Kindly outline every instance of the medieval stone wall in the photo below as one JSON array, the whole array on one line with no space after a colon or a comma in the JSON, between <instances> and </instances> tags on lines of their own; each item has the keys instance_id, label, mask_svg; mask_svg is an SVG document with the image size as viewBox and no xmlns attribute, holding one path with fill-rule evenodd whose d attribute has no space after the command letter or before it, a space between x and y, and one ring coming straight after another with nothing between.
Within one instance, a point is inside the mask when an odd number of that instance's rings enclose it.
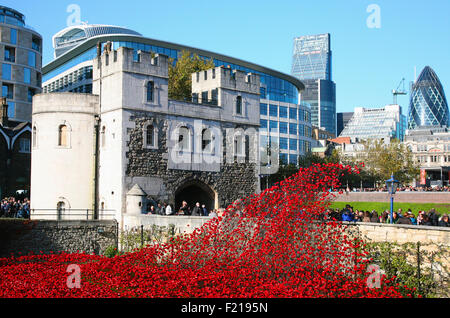
<instances>
[{"instance_id":1,"label":"medieval stone wall","mask_svg":"<svg viewBox=\"0 0 450 318\"><path fill-rule=\"evenodd\" d=\"M167 142L168 138L168 121L167 116L158 114L141 112L129 118L135 122L135 128L128 132L129 140L127 146L128 150L126 154L127 161L126 176L130 183L127 187L131 188L132 184L144 179L153 180L152 185L140 184L144 191L155 200L167 201L173 205L175 201L175 193L180 186L189 181L198 181L207 185L218 194L218 207L226 207L237 199L251 195L257 191L258 180L256 163L249 160L242 162L227 163L225 159L220 165L220 171L201 171L168 169L169 154ZM158 149L149 149L144 147L144 138L145 128L150 122L158 128ZM225 136L225 129L229 128L222 124L223 135ZM152 188L156 183L160 183L160 187Z\"/></svg>"}]
</instances>

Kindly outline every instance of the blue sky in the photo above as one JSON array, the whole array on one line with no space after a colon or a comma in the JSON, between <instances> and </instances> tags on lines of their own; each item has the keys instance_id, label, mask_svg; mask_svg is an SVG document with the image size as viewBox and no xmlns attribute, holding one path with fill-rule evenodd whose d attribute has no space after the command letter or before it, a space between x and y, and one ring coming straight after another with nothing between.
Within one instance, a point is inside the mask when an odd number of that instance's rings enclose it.
<instances>
[{"instance_id":1,"label":"blue sky","mask_svg":"<svg viewBox=\"0 0 450 318\"><path fill-rule=\"evenodd\" d=\"M333 56L333 78L337 86L337 111L353 111L354 107L380 107L393 102L392 92L404 77L409 91L409 82L414 80L414 66L417 70L417 76L427 64L434 69L448 94L450 90L450 70L449 66L450 48L450 0L419 1L415 0L280 0L276 1L258 0L173 0L169 1L139 0L119 1L111 0L2 0L2 4L13 8L26 15L26 22L44 37L44 65L53 59L51 38L58 31L66 27L69 14L66 8L71 4L77 4L81 10L81 20L93 24L107 24L123 26L135 30L148 37L205 49L249 61L289 74L291 70L293 43L294 37L311 34L330 33ZM368 28L367 19L373 17L374 11L367 12L367 8L374 3L380 10L380 28ZM399 96L398 100L406 114L409 101L409 96Z\"/></svg>"}]
</instances>

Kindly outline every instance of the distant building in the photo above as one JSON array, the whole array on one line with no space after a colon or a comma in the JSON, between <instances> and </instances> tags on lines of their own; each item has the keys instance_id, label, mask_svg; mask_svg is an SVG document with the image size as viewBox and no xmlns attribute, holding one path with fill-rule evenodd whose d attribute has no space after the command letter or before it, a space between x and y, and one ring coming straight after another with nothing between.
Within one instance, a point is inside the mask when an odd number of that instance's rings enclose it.
<instances>
[{"instance_id":1,"label":"distant building","mask_svg":"<svg viewBox=\"0 0 450 318\"><path fill-rule=\"evenodd\" d=\"M1 38L0 45L1 71L2 97L7 98L8 108L8 116L9 120L19 122L24 121L31 122L32 106L32 99L34 95L41 92L42 75L41 71L42 65L42 36L25 24L25 16L16 10L6 7L0 5L0 30Z\"/></svg>"},{"instance_id":2,"label":"distant building","mask_svg":"<svg viewBox=\"0 0 450 318\"><path fill-rule=\"evenodd\" d=\"M301 36L294 39L294 44L292 68L291 74L296 77L302 80L309 79L313 79L332 80L332 62L331 39L330 34L320 34L318 35L313 35Z\"/></svg>"},{"instance_id":3,"label":"distant building","mask_svg":"<svg viewBox=\"0 0 450 318\"><path fill-rule=\"evenodd\" d=\"M337 114L337 123L336 125L337 129L336 136L339 136L347 124L351 119L354 113L352 112L340 112L338 113Z\"/></svg>"},{"instance_id":4,"label":"distant building","mask_svg":"<svg viewBox=\"0 0 450 318\"><path fill-rule=\"evenodd\" d=\"M0 192L0 199L9 196L14 196L19 192L29 195L30 186L31 138L31 124L27 122L20 122L10 121L8 117L8 104L3 97L0 103Z\"/></svg>"},{"instance_id":5,"label":"distant building","mask_svg":"<svg viewBox=\"0 0 450 318\"><path fill-rule=\"evenodd\" d=\"M431 67L426 66L422 71L417 80L412 87L409 112L408 125L408 129L414 129L423 126L435 126L437 127L450 126L450 120L449 109L442 84L436 74Z\"/></svg>"},{"instance_id":6,"label":"distant building","mask_svg":"<svg viewBox=\"0 0 450 318\"><path fill-rule=\"evenodd\" d=\"M361 152L364 150L364 145L357 140L353 140L349 137L338 137L330 140L330 142L334 144L334 148L338 150L343 161L349 160L353 160L355 159L359 161L363 161L364 159Z\"/></svg>"},{"instance_id":7,"label":"distant building","mask_svg":"<svg viewBox=\"0 0 450 318\"><path fill-rule=\"evenodd\" d=\"M420 176L418 180L416 180L416 185L429 186L440 186L449 185L450 171L450 131L445 127L423 127L412 130L408 130L405 139L405 145L412 151L414 159L419 165L421 170Z\"/></svg>"},{"instance_id":8,"label":"distant building","mask_svg":"<svg viewBox=\"0 0 450 318\"><path fill-rule=\"evenodd\" d=\"M331 133L336 135L336 86L332 79L332 54L330 42L330 34L320 34L318 35L311 35L298 37L294 39L294 45L292 67L291 74L302 81L305 85L305 89L301 95L302 102L308 103L311 107L311 121L313 126L321 127Z\"/></svg>"},{"instance_id":9,"label":"distant building","mask_svg":"<svg viewBox=\"0 0 450 318\"><path fill-rule=\"evenodd\" d=\"M315 142L313 146L313 147L317 147L319 145L323 145L327 144L328 140L330 140L335 138L337 137L333 134L323 129L321 129L317 127L313 127L312 130L312 137Z\"/></svg>"},{"instance_id":10,"label":"distant building","mask_svg":"<svg viewBox=\"0 0 450 318\"><path fill-rule=\"evenodd\" d=\"M353 141L357 139L361 140L374 139L383 139L386 141L390 141L393 137L403 142L406 128L406 118L402 113L401 105L388 105L382 108L370 109L359 107L355 108L353 116L341 133L338 137L350 137Z\"/></svg>"},{"instance_id":11,"label":"distant building","mask_svg":"<svg viewBox=\"0 0 450 318\"><path fill-rule=\"evenodd\" d=\"M312 125L326 130L332 134L336 134L336 87L334 82L320 79L317 80L302 80L305 86L305 90L301 92L301 98L302 102L309 104L311 109L311 121Z\"/></svg>"},{"instance_id":12,"label":"distant building","mask_svg":"<svg viewBox=\"0 0 450 318\"><path fill-rule=\"evenodd\" d=\"M70 26L60 31L56 34L53 37L54 57L57 58L91 38L101 35L114 34L133 35L137 36L141 36L141 34L135 31L125 28L117 26L105 25L95 25L81 24L74 26Z\"/></svg>"},{"instance_id":13,"label":"distant building","mask_svg":"<svg viewBox=\"0 0 450 318\"><path fill-rule=\"evenodd\" d=\"M34 95L41 92L42 75L41 71L42 65L42 38L40 34L25 24L25 16L16 10L0 5L0 58L1 62L0 79L2 87L2 99L0 103L0 198L7 196L14 196L18 191L22 193L30 190L31 151L30 146L31 130L30 125L32 114L32 100Z\"/></svg>"}]
</instances>

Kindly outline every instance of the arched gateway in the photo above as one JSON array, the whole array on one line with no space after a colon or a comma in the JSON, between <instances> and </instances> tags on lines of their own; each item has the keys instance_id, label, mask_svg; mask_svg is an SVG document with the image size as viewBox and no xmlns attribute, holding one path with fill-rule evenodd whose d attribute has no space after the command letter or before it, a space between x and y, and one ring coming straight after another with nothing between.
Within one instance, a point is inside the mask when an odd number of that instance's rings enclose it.
<instances>
[{"instance_id":1,"label":"arched gateway","mask_svg":"<svg viewBox=\"0 0 450 318\"><path fill-rule=\"evenodd\" d=\"M186 201L192 210L197 201L202 205L204 204L209 211L210 211L218 207L218 199L217 194L211 187L204 183L198 180L189 180L177 189L175 193L175 210L178 211L181 206L183 201Z\"/></svg>"}]
</instances>

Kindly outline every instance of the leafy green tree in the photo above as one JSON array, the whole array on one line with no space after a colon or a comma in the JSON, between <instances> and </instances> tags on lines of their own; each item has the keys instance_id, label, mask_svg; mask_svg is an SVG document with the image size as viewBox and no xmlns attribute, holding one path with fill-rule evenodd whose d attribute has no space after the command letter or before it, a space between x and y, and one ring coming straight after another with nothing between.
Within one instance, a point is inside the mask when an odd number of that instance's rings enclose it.
<instances>
[{"instance_id":1,"label":"leafy green tree","mask_svg":"<svg viewBox=\"0 0 450 318\"><path fill-rule=\"evenodd\" d=\"M309 152L305 154L298 157L298 164L300 167L307 168L314 164L323 164L327 163L327 160L324 158L322 158L311 152Z\"/></svg>"},{"instance_id":2,"label":"leafy green tree","mask_svg":"<svg viewBox=\"0 0 450 318\"><path fill-rule=\"evenodd\" d=\"M183 50L176 63L173 63L173 59L169 65L169 98L177 100L191 100L192 92L192 74L201 71L207 70L215 67L212 57L208 62L201 58L196 54Z\"/></svg>"},{"instance_id":3,"label":"leafy green tree","mask_svg":"<svg viewBox=\"0 0 450 318\"><path fill-rule=\"evenodd\" d=\"M387 144L380 140L368 140L362 143L364 144L363 156L368 175L382 181L389 179L392 173L395 177L395 178L404 184L411 182L419 173L419 168L413 157L411 150L398 140L394 139L388 144Z\"/></svg>"}]
</instances>

